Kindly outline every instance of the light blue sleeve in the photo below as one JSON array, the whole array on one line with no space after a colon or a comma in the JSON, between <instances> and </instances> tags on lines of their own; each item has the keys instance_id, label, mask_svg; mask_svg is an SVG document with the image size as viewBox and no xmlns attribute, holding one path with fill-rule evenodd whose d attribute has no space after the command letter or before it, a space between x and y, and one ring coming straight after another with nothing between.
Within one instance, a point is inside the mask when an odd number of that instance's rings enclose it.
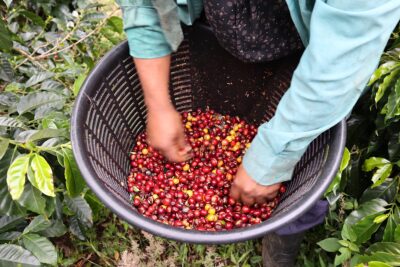
<instances>
[{"instance_id":1,"label":"light blue sleeve","mask_svg":"<svg viewBox=\"0 0 400 267\"><path fill-rule=\"evenodd\" d=\"M304 29L309 29L309 36L308 45L293 76L290 87L279 103L275 116L267 123L260 126L257 134L245 156L243 161L245 169L252 178L262 185L269 185L279 182L290 180L295 166L312 140L320 134L335 125L349 113L362 93L371 75L378 64L381 55L392 31L400 19L400 0L381 0L377 1L365 0L316 0L309 17L310 21L305 23Z\"/></svg>"},{"instance_id":2,"label":"light blue sleeve","mask_svg":"<svg viewBox=\"0 0 400 267\"><path fill-rule=\"evenodd\" d=\"M156 9L153 6L151 0L117 0L117 2L121 8L123 15L124 29L129 43L130 55L136 58L157 58L170 54L173 50L167 41L160 23L159 16Z\"/></svg>"}]
</instances>

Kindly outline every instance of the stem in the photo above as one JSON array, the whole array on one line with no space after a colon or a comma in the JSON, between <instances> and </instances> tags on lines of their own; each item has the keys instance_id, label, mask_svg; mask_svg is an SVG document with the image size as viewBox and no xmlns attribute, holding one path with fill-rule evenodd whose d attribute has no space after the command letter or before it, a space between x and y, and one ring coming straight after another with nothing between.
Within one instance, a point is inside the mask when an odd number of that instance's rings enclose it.
<instances>
[{"instance_id":1,"label":"stem","mask_svg":"<svg viewBox=\"0 0 400 267\"><path fill-rule=\"evenodd\" d=\"M45 30L49 22L51 21L52 17L48 17L46 21L45 20L45 25L42 30L34 39L31 43L32 44L40 39L40 37L42 37L45 32ZM46 42L45 44L41 45L34 49L34 51L30 54L31 58L38 50L47 46L55 42L57 40L50 42ZM16 70L22 65L26 63L29 59L30 58L26 58L20 63L14 67L14 70Z\"/></svg>"},{"instance_id":2,"label":"stem","mask_svg":"<svg viewBox=\"0 0 400 267\"><path fill-rule=\"evenodd\" d=\"M48 54L57 49L57 48L59 44L64 42L65 41L70 37L71 37L73 33L77 30L78 26L80 26L80 17L79 17L75 25L69 33L64 36L65 37L60 40L61 41L55 40L56 44L53 48L49 49L45 54Z\"/></svg>"},{"instance_id":3,"label":"stem","mask_svg":"<svg viewBox=\"0 0 400 267\"><path fill-rule=\"evenodd\" d=\"M26 52L18 48L12 48L21 54L29 59L32 63L36 65L43 70L47 72L49 72L49 70L45 68L42 64L39 63L36 59ZM53 78L58 81L66 87L64 88L68 88L70 87L66 84L60 79L56 77Z\"/></svg>"},{"instance_id":4,"label":"stem","mask_svg":"<svg viewBox=\"0 0 400 267\"><path fill-rule=\"evenodd\" d=\"M54 55L69 49L76 46L76 45L80 43L92 35L100 31L102 27L106 22L117 10L118 9L115 9L105 18L102 21L102 22L97 25L95 29L90 32L85 36L81 38L77 41L68 46L50 53L46 53L39 56L34 57L33 59L36 60L46 58L49 56Z\"/></svg>"},{"instance_id":5,"label":"stem","mask_svg":"<svg viewBox=\"0 0 400 267\"><path fill-rule=\"evenodd\" d=\"M50 147L36 146L32 149L27 148L25 144L23 143L18 142L14 140L6 138L0 136L0 140L8 140L10 144L14 145L16 149L18 147L29 151L39 153L43 151L46 152L51 151L59 154L63 154L57 150L57 149L65 147L71 149L71 143L69 142L57 145L58 146Z\"/></svg>"}]
</instances>

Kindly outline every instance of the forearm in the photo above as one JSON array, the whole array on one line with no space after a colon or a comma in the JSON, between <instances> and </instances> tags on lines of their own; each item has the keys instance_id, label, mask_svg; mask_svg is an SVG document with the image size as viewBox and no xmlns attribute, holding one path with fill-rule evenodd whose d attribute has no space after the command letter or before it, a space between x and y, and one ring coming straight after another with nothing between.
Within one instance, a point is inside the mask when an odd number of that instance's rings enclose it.
<instances>
[{"instance_id":1,"label":"forearm","mask_svg":"<svg viewBox=\"0 0 400 267\"><path fill-rule=\"evenodd\" d=\"M169 84L170 62L170 55L168 55L163 57L150 59L144 59L134 58L135 65L141 82L144 94L145 103L149 111L157 111L168 110L173 108L170 98L169 91Z\"/></svg>"},{"instance_id":2,"label":"forearm","mask_svg":"<svg viewBox=\"0 0 400 267\"><path fill-rule=\"evenodd\" d=\"M171 102L169 94L170 55L152 59L142 59L134 58L136 69L140 79L144 94L145 103L148 109L146 130L148 143L154 148L161 152L169 161L180 162L187 160L191 157L191 148L185 140L185 136L180 114L175 109Z\"/></svg>"}]
</instances>

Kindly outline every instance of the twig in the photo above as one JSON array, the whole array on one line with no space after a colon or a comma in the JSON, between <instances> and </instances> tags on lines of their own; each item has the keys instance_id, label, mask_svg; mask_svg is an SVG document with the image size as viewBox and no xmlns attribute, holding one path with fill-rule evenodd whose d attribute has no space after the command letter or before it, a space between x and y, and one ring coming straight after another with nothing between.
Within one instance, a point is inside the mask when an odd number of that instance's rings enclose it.
<instances>
[{"instance_id":1,"label":"twig","mask_svg":"<svg viewBox=\"0 0 400 267\"><path fill-rule=\"evenodd\" d=\"M36 48L30 55L31 58L33 58L33 55L37 53L36 52L40 49L56 42L58 40L55 40L51 42L46 42L46 43ZM14 69L18 69L21 65L25 64L28 60L31 60L28 57L26 58L20 63L14 67Z\"/></svg>"},{"instance_id":2,"label":"twig","mask_svg":"<svg viewBox=\"0 0 400 267\"><path fill-rule=\"evenodd\" d=\"M37 65L38 66L43 70L47 72L50 71L47 69L41 64L37 61L30 55L24 51L18 48L12 48L21 54L27 57L28 59L28 60L32 61L32 63ZM60 79L56 77L53 78L65 86L65 88L69 88L70 87L66 84Z\"/></svg>"},{"instance_id":3,"label":"twig","mask_svg":"<svg viewBox=\"0 0 400 267\"><path fill-rule=\"evenodd\" d=\"M48 71L43 65L38 62L34 62L36 61L34 57L33 57L29 54L21 49L13 47L15 48L12 48L24 56L29 60L31 61L42 69L42 70L47 71Z\"/></svg>"},{"instance_id":4,"label":"twig","mask_svg":"<svg viewBox=\"0 0 400 267\"><path fill-rule=\"evenodd\" d=\"M45 23L45 25L42 29L42 30L34 39L31 43L32 44L40 39L45 32L45 30L48 24L49 20L49 18L48 18ZM32 56L41 48L45 47L49 45L54 42L47 42L44 44L39 46L35 49L34 50L30 55ZM22 65L26 63L29 59L27 58L20 63L14 67L15 70L19 68Z\"/></svg>"},{"instance_id":5,"label":"twig","mask_svg":"<svg viewBox=\"0 0 400 267\"><path fill-rule=\"evenodd\" d=\"M65 41L70 37L71 37L73 33L77 30L79 25L80 25L80 19L79 17L74 28L59 41L58 40L60 39L54 40L56 41L56 45L52 48L45 52L47 53L44 54L47 54L57 49L57 48L59 44L64 42Z\"/></svg>"},{"instance_id":6,"label":"twig","mask_svg":"<svg viewBox=\"0 0 400 267\"><path fill-rule=\"evenodd\" d=\"M52 42L48 42L38 47L30 54L29 54L24 51L17 48L14 50L16 50L26 57L27 58L17 65L14 69L16 69L27 62L28 60L33 61L41 60L69 49L84 41L86 39L100 30L100 29L106 22L110 17L118 11L118 9L114 9L102 22L97 25L95 29L90 32L85 36L81 38L77 41L66 47L59 50L55 51L58 47L58 44L62 43L72 36L71 35L76 31L76 30L80 24L80 20L78 20L76 26L65 36L60 40L59 39L55 40ZM50 49L45 53L41 55L37 56L33 56L39 49L47 46L54 43L55 43L54 47Z\"/></svg>"},{"instance_id":7,"label":"twig","mask_svg":"<svg viewBox=\"0 0 400 267\"><path fill-rule=\"evenodd\" d=\"M56 51L50 53L46 53L39 56L34 57L34 61L35 60L46 58L49 56L54 55L69 49L72 47L73 47L80 43L92 35L100 30L100 29L112 15L116 12L117 12L117 9L116 9L100 23L98 25L95 29L90 32L85 36L81 38L77 41L68 46Z\"/></svg>"}]
</instances>

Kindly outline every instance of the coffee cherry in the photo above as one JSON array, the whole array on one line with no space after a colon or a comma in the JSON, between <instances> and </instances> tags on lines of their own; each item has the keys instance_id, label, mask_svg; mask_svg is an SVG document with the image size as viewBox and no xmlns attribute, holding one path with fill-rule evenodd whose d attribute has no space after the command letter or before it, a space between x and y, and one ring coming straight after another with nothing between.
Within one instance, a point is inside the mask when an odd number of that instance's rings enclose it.
<instances>
[{"instance_id":1,"label":"coffee cherry","mask_svg":"<svg viewBox=\"0 0 400 267\"><path fill-rule=\"evenodd\" d=\"M230 187L238 168L242 162L245 150L249 148L251 141L257 133L257 128L253 125L246 124L241 118L218 114L211 110L204 111L198 110L194 112L184 112L182 116L187 142L191 145L194 157L186 162L176 163L168 162L159 152L148 145L146 133L140 133L136 140L136 145L129 157L131 170L127 178L127 191L132 194L132 203L138 212L154 220L176 227L187 229L196 229L202 231L223 231L258 224L270 217L274 208L278 205L281 194L285 193L286 189L285 184L280 187L278 196L266 204L258 204L247 206L229 197Z\"/></svg>"}]
</instances>

